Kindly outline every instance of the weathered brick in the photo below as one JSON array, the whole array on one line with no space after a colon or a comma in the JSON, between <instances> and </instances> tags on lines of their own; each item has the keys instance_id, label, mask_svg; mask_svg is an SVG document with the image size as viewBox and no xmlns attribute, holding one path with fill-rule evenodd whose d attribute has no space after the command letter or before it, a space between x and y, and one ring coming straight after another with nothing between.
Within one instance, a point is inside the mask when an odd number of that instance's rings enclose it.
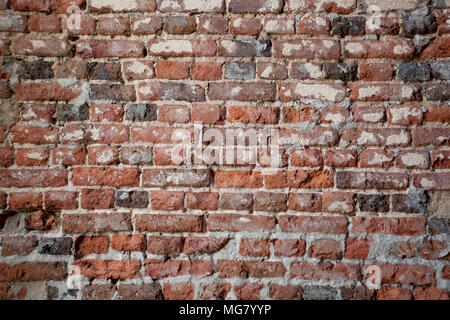
<instances>
[{"instance_id":1,"label":"weathered brick","mask_svg":"<svg viewBox=\"0 0 450 320\"><path fill-rule=\"evenodd\" d=\"M207 227L208 231L215 232L221 231L238 232L246 231L250 232L267 231L273 230L275 227L275 221L274 217L261 215L249 215L227 214L212 214L207 217Z\"/></svg>"},{"instance_id":2,"label":"weathered brick","mask_svg":"<svg viewBox=\"0 0 450 320\"><path fill-rule=\"evenodd\" d=\"M174 57L187 57L210 56L214 56L216 53L216 45L215 41L211 40L194 40L172 39L165 40L159 39L154 39L148 41L147 48L149 56Z\"/></svg>"},{"instance_id":3,"label":"weathered brick","mask_svg":"<svg viewBox=\"0 0 450 320\"><path fill-rule=\"evenodd\" d=\"M353 223L352 232L357 233L366 234L364 233L383 234L403 235L410 236L417 236L421 235L425 233L426 220L419 218L392 218L370 217L353 217Z\"/></svg>"},{"instance_id":4,"label":"weathered brick","mask_svg":"<svg viewBox=\"0 0 450 320\"><path fill-rule=\"evenodd\" d=\"M93 213L71 214L65 214L63 222L63 232L67 234L92 232L99 233L117 231L131 231L132 226L131 223L131 213L122 213L118 212L116 213Z\"/></svg>"},{"instance_id":5,"label":"weathered brick","mask_svg":"<svg viewBox=\"0 0 450 320\"><path fill-rule=\"evenodd\" d=\"M170 233L187 232L191 232L198 233L203 231L204 220L203 216L195 215L189 214L191 215L159 214L141 214L136 216L136 229L140 231L147 231L166 232Z\"/></svg>"},{"instance_id":6,"label":"weathered brick","mask_svg":"<svg viewBox=\"0 0 450 320\"><path fill-rule=\"evenodd\" d=\"M164 31L169 34L181 35L182 34L190 34L196 31L196 21L195 17L185 16L166 16L163 21L164 25Z\"/></svg>"},{"instance_id":7,"label":"weathered brick","mask_svg":"<svg viewBox=\"0 0 450 320\"><path fill-rule=\"evenodd\" d=\"M292 58L315 59L319 59L336 60L340 58L340 45L338 41L332 40L275 40L273 45L274 47L274 57L279 58Z\"/></svg>"}]
</instances>

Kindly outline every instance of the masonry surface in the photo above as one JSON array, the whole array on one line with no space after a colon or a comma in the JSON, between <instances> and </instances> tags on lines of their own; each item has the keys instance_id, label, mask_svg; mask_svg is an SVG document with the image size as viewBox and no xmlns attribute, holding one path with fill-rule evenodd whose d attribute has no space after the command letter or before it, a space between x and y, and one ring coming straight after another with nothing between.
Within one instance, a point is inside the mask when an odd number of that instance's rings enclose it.
<instances>
[{"instance_id":1,"label":"masonry surface","mask_svg":"<svg viewBox=\"0 0 450 320\"><path fill-rule=\"evenodd\" d=\"M103 0L0 0L0 299L449 299L450 271L449 227L450 211L450 0ZM195 122L205 130L234 128L278 131L282 164L269 175L259 153L255 163L223 163L173 162L174 134L180 127L193 134ZM372 271L378 272L378 287L371 286Z\"/></svg>"}]
</instances>

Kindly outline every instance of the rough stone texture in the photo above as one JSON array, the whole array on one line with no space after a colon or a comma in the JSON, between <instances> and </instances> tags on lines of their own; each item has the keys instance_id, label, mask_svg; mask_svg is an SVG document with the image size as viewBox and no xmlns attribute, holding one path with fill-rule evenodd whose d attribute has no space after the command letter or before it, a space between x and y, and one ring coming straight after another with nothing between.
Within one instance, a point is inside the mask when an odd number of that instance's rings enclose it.
<instances>
[{"instance_id":1,"label":"rough stone texture","mask_svg":"<svg viewBox=\"0 0 450 320\"><path fill-rule=\"evenodd\" d=\"M0 299L81 299L92 300L239 299L448 300L450 213L450 73L449 0L0 0L0 289ZM382 274L378 288L369 289L371 267L379 267ZM67 11L73 4L81 9L81 25L75 25Z\"/></svg>"}]
</instances>

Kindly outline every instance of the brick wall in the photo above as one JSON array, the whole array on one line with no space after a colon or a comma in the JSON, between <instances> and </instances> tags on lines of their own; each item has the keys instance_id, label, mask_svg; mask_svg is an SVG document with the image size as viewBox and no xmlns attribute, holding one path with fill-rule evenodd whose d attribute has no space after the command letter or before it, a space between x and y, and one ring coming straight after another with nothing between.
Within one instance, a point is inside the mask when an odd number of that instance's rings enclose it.
<instances>
[{"instance_id":1,"label":"brick wall","mask_svg":"<svg viewBox=\"0 0 450 320\"><path fill-rule=\"evenodd\" d=\"M450 10L449 0L271 0L0 0L0 99L0 299L449 299L450 137ZM223 162L225 155L193 161L187 147L203 132L227 133L237 127L251 140L253 132L270 132L270 145L256 150L254 161L239 161L239 155ZM275 147L281 154L277 168L263 160ZM205 139L203 149L214 141Z\"/></svg>"}]
</instances>

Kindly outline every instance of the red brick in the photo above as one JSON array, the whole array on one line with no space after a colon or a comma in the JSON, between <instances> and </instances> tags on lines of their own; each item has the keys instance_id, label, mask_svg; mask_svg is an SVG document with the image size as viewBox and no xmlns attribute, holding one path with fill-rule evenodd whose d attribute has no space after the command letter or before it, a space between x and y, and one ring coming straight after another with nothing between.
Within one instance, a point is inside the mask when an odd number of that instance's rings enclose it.
<instances>
[{"instance_id":1,"label":"red brick","mask_svg":"<svg viewBox=\"0 0 450 320\"><path fill-rule=\"evenodd\" d=\"M290 164L291 166L306 167L310 167L321 166L323 165L322 154L320 150L316 149L296 149L291 151Z\"/></svg>"},{"instance_id":2,"label":"red brick","mask_svg":"<svg viewBox=\"0 0 450 320\"><path fill-rule=\"evenodd\" d=\"M308 256L312 258L325 259L340 260L343 254L340 243L338 241L331 239L320 239L310 244L308 251Z\"/></svg>"},{"instance_id":3,"label":"red brick","mask_svg":"<svg viewBox=\"0 0 450 320\"><path fill-rule=\"evenodd\" d=\"M214 182L217 188L257 188L262 187L263 183L263 178L260 172L252 171L216 171L214 174Z\"/></svg>"},{"instance_id":4,"label":"red brick","mask_svg":"<svg viewBox=\"0 0 450 320\"><path fill-rule=\"evenodd\" d=\"M420 128L413 128L412 131L413 146L419 146L436 145L434 146L446 145L446 146L450 145L450 128L437 128L424 127Z\"/></svg>"},{"instance_id":5,"label":"red brick","mask_svg":"<svg viewBox=\"0 0 450 320\"><path fill-rule=\"evenodd\" d=\"M422 123L423 118L422 107L419 105L390 105L387 110L388 122L395 125L418 125Z\"/></svg>"},{"instance_id":6,"label":"red brick","mask_svg":"<svg viewBox=\"0 0 450 320\"><path fill-rule=\"evenodd\" d=\"M427 151L417 150L403 150L398 153L396 160L396 167L408 169L425 169L429 168L430 164L429 155Z\"/></svg>"},{"instance_id":7,"label":"red brick","mask_svg":"<svg viewBox=\"0 0 450 320\"><path fill-rule=\"evenodd\" d=\"M278 123L279 115L279 109L271 107L263 107L241 106L229 106L227 109L228 112L227 121L232 122L248 123L269 124L274 124Z\"/></svg>"},{"instance_id":8,"label":"red brick","mask_svg":"<svg viewBox=\"0 0 450 320\"><path fill-rule=\"evenodd\" d=\"M91 111L91 121L98 122L106 121L109 122L119 122L122 120L123 114L123 106L119 104L108 104L104 105L93 105Z\"/></svg>"},{"instance_id":9,"label":"red brick","mask_svg":"<svg viewBox=\"0 0 450 320\"><path fill-rule=\"evenodd\" d=\"M450 122L450 105L444 105L440 106L432 105L428 105L427 107L427 111L424 116L426 122Z\"/></svg>"},{"instance_id":10,"label":"red brick","mask_svg":"<svg viewBox=\"0 0 450 320\"><path fill-rule=\"evenodd\" d=\"M72 165L80 164L84 164L85 160L85 149L82 147L59 147L52 150L52 154L53 164Z\"/></svg>"},{"instance_id":11,"label":"red brick","mask_svg":"<svg viewBox=\"0 0 450 320\"><path fill-rule=\"evenodd\" d=\"M346 108L342 107L324 107L320 115L320 122L323 124L338 124L347 122L350 117L350 113Z\"/></svg>"},{"instance_id":12,"label":"red brick","mask_svg":"<svg viewBox=\"0 0 450 320\"><path fill-rule=\"evenodd\" d=\"M171 211L176 210L182 210L184 207L184 192L178 191L171 191L155 190L151 192L151 204L152 210L167 210Z\"/></svg>"},{"instance_id":13,"label":"red brick","mask_svg":"<svg viewBox=\"0 0 450 320\"><path fill-rule=\"evenodd\" d=\"M20 148L16 150L16 164L19 166L45 166L48 162L50 153L49 149L45 148Z\"/></svg>"},{"instance_id":14,"label":"red brick","mask_svg":"<svg viewBox=\"0 0 450 320\"><path fill-rule=\"evenodd\" d=\"M212 34L210 35L218 34L223 35L227 33L228 29L228 22L229 22L227 17L213 16L198 16L197 21L197 32L201 34Z\"/></svg>"},{"instance_id":15,"label":"red brick","mask_svg":"<svg viewBox=\"0 0 450 320\"><path fill-rule=\"evenodd\" d=\"M104 58L108 57L117 58L136 58L143 57L144 53L144 45L141 41L125 40L78 40L76 43L76 53L82 58Z\"/></svg>"},{"instance_id":16,"label":"red brick","mask_svg":"<svg viewBox=\"0 0 450 320\"><path fill-rule=\"evenodd\" d=\"M327 150L326 153L325 159L325 163L327 166L334 167L356 167L357 165L358 154L357 151L353 150Z\"/></svg>"},{"instance_id":17,"label":"red brick","mask_svg":"<svg viewBox=\"0 0 450 320\"><path fill-rule=\"evenodd\" d=\"M61 33L62 31L60 18L56 16L43 16L37 15L35 16L30 16L30 17L28 21L28 27L30 31L35 32L57 33Z\"/></svg>"},{"instance_id":18,"label":"red brick","mask_svg":"<svg viewBox=\"0 0 450 320\"><path fill-rule=\"evenodd\" d=\"M229 7L229 12L238 14L249 13L263 13L261 14L268 13L280 13L283 7L283 0L276 0L268 2L263 0L255 0L251 2L246 1L242 0L230 0Z\"/></svg>"},{"instance_id":19,"label":"red brick","mask_svg":"<svg viewBox=\"0 0 450 320\"><path fill-rule=\"evenodd\" d=\"M173 186L182 187L205 187L209 186L210 182L211 174L209 170L204 170L200 169L196 170L190 170L168 169L163 170L155 169L147 169L143 171L142 180L142 185L148 187L169 187Z\"/></svg>"},{"instance_id":20,"label":"red brick","mask_svg":"<svg viewBox=\"0 0 450 320\"><path fill-rule=\"evenodd\" d=\"M293 18L287 18L279 17L275 18L271 17L265 17L263 21L263 31L269 34L281 35L294 34L295 32L295 19Z\"/></svg>"},{"instance_id":21,"label":"red brick","mask_svg":"<svg viewBox=\"0 0 450 320\"><path fill-rule=\"evenodd\" d=\"M278 221L280 227L283 232L294 233L315 233L338 234L343 234L347 233L348 222L346 217L334 217L304 216L282 215L284 216L279 216Z\"/></svg>"},{"instance_id":22,"label":"red brick","mask_svg":"<svg viewBox=\"0 0 450 320\"><path fill-rule=\"evenodd\" d=\"M189 79L189 71L190 63L182 61L176 61L158 60L156 68L156 76L159 78L176 80L177 79Z\"/></svg>"},{"instance_id":23,"label":"red brick","mask_svg":"<svg viewBox=\"0 0 450 320\"><path fill-rule=\"evenodd\" d=\"M399 18L395 16L383 16L378 14L374 14L373 16L369 18L366 22L366 34L387 35L395 35L399 33L400 27L399 22Z\"/></svg>"},{"instance_id":24,"label":"red brick","mask_svg":"<svg viewBox=\"0 0 450 320\"><path fill-rule=\"evenodd\" d=\"M97 24L97 30L98 34L103 35L126 35L130 30L130 23L128 17L99 17Z\"/></svg>"},{"instance_id":25,"label":"red brick","mask_svg":"<svg viewBox=\"0 0 450 320\"><path fill-rule=\"evenodd\" d=\"M438 27L438 31L437 29L438 34L449 34L450 32L450 24L449 20L450 18L450 14L448 13L441 15L438 19L439 26Z\"/></svg>"},{"instance_id":26,"label":"red brick","mask_svg":"<svg viewBox=\"0 0 450 320\"><path fill-rule=\"evenodd\" d=\"M290 193L288 200L290 210L298 211L302 211L313 212L321 211L322 207L322 195L319 193L305 193Z\"/></svg>"},{"instance_id":27,"label":"red brick","mask_svg":"<svg viewBox=\"0 0 450 320\"><path fill-rule=\"evenodd\" d=\"M34 251L34 250L38 245L38 239L34 236L7 236L2 238L2 256L24 255L29 254Z\"/></svg>"},{"instance_id":28,"label":"red brick","mask_svg":"<svg viewBox=\"0 0 450 320\"><path fill-rule=\"evenodd\" d=\"M450 190L450 172L433 172L431 173L414 174L413 177L414 185L417 187L422 188L426 190Z\"/></svg>"},{"instance_id":29,"label":"red brick","mask_svg":"<svg viewBox=\"0 0 450 320\"><path fill-rule=\"evenodd\" d=\"M208 231L215 232L223 231L236 232L241 232L246 231L250 232L267 231L273 230L275 227L275 221L274 217L269 216L257 215L250 215L228 214L210 214L207 218L207 227Z\"/></svg>"},{"instance_id":30,"label":"red brick","mask_svg":"<svg viewBox=\"0 0 450 320\"><path fill-rule=\"evenodd\" d=\"M197 233L202 232L203 228L204 220L203 216L190 214L189 215L173 214L140 214L136 216L136 230L140 231L159 232L177 233L182 232L190 232Z\"/></svg>"},{"instance_id":31,"label":"red brick","mask_svg":"<svg viewBox=\"0 0 450 320\"><path fill-rule=\"evenodd\" d=\"M216 82L209 83L208 96L210 100L230 100L247 102L260 101L275 101L276 91L276 87L274 83L259 83L237 82L224 82L222 83Z\"/></svg>"},{"instance_id":32,"label":"red brick","mask_svg":"<svg viewBox=\"0 0 450 320\"><path fill-rule=\"evenodd\" d=\"M49 0L12 0L11 3L11 8L17 11L34 11L49 12L51 7L51 1Z\"/></svg>"},{"instance_id":33,"label":"red brick","mask_svg":"<svg viewBox=\"0 0 450 320\"><path fill-rule=\"evenodd\" d=\"M275 58L291 58L314 59L319 59L336 60L340 58L340 47L339 42L332 40L311 40L275 40L273 44L273 50Z\"/></svg>"},{"instance_id":34,"label":"red brick","mask_svg":"<svg viewBox=\"0 0 450 320\"><path fill-rule=\"evenodd\" d=\"M107 279L109 278L122 280L131 279L135 279L141 277L140 268L142 263L138 260L124 260L120 261L116 260L79 260L74 262L73 266L74 265L80 268L81 274L90 279Z\"/></svg>"},{"instance_id":35,"label":"red brick","mask_svg":"<svg viewBox=\"0 0 450 320\"><path fill-rule=\"evenodd\" d=\"M450 168L450 149L449 151L445 150L433 150L432 153L431 161L432 163L432 167L436 169L446 169Z\"/></svg>"},{"instance_id":36,"label":"red brick","mask_svg":"<svg viewBox=\"0 0 450 320\"><path fill-rule=\"evenodd\" d=\"M414 295L414 300L446 300L446 301L450 300L449 292L447 290L443 289L433 288L415 287L413 291Z\"/></svg>"},{"instance_id":37,"label":"red brick","mask_svg":"<svg viewBox=\"0 0 450 320\"><path fill-rule=\"evenodd\" d=\"M217 210L218 206L219 194L214 192L186 192L186 208L200 210Z\"/></svg>"},{"instance_id":38,"label":"red brick","mask_svg":"<svg viewBox=\"0 0 450 320\"><path fill-rule=\"evenodd\" d=\"M14 39L11 45L11 50L13 54L20 55L30 56L49 57L64 57L69 55L71 51L71 47L67 41L62 39L34 39L22 37L19 37Z\"/></svg>"},{"instance_id":39,"label":"red brick","mask_svg":"<svg viewBox=\"0 0 450 320\"><path fill-rule=\"evenodd\" d=\"M285 194L279 193L273 193L259 192L254 194L254 209L257 211L282 212L287 210L287 198Z\"/></svg>"},{"instance_id":40,"label":"red brick","mask_svg":"<svg viewBox=\"0 0 450 320\"><path fill-rule=\"evenodd\" d=\"M379 150L373 149L366 149L361 152L360 157L359 164L361 168L387 168L392 166L394 159L394 155L392 151Z\"/></svg>"},{"instance_id":41,"label":"red brick","mask_svg":"<svg viewBox=\"0 0 450 320\"><path fill-rule=\"evenodd\" d=\"M43 201L42 200L42 194L40 193L23 192L17 193L9 193L9 208L17 210L31 210L38 209L42 208Z\"/></svg>"},{"instance_id":42,"label":"red brick","mask_svg":"<svg viewBox=\"0 0 450 320\"><path fill-rule=\"evenodd\" d=\"M429 240L421 242L423 243L418 247L418 256L422 258L422 259L433 260L449 260L450 257L447 252L448 243L444 241L434 240Z\"/></svg>"},{"instance_id":43,"label":"red brick","mask_svg":"<svg viewBox=\"0 0 450 320\"><path fill-rule=\"evenodd\" d=\"M216 53L216 46L215 41L211 40L191 40L171 39L167 40L161 39L153 39L148 42L147 48L149 56L174 57L187 57L210 56L214 56Z\"/></svg>"},{"instance_id":44,"label":"red brick","mask_svg":"<svg viewBox=\"0 0 450 320\"><path fill-rule=\"evenodd\" d=\"M411 40L363 40L361 41L346 41L342 44L344 57L356 59L375 59L379 58L398 59L405 59L413 57L415 50L414 46Z\"/></svg>"},{"instance_id":45,"label":"red brick","mask_svg":"<svg viewBox=\"0 0 450 320\"><path fill-rule=\"evenodd\" d=\"M323 100L333 102L339 102L344 99L346 94L344 86L340 84L318 83L282 83L279 87L279 94L281 102L287 102L296 100L307 99L312 99Z\"/></svg>"},{"instance_id":46,"label":"red brick","mask_svg":"<svg viewBox=\"0 0 450 320\"><path fill-rule=\"evenodd\" d=\"M356 7L356 1L352 0L348 1L342 0L328 0L319 2L312 0L301 1L295 0L287 0L285 6L285 11L290 13L291 12L297 13L314 12L329 12L347 14L352 12Z\"/></svg>"},{"instance_id":47,"label":"red brick","mask_svg":"<svg viewBox=\"0 0 450 320\"><path fill-rule=\"evenodd\" d=\"M139 98L142 100L148 100L152 101L161 100L172 100L194 102L200 102L205 101L205 92L203 87L199 85L189 83L179 82L146 82L140 83L137 90Z\"/></svg>"},{"instance_id":48,"label":"red brick","mask_svg":"<svg viewBox=\"0 0 450 320\"><path fill-rule=\"evenodd\" d=\"M383 287L377 291L377 300L412 300L412 295L410 289L404 288Z\"/></svg>"},{"instance_id":49,"label":"red brick","mask_svg":"<svg viewBox=\"0 0 450 320\"><path fill-rule=\"evenodd\" d=\"M88 300L111 300L115 293L116 288L115 285L111 284L91 284L83 287L82 291L83 293L83 299Z\"/></svg>"},{"instance_id":50,"label":"red brick","mask_svg":"<svg viewBox=\"0 0 450 320\"><path fill-rule=\"evenodd\" d=\"M93 0L91 4L90 3L90 8L92 12L100 13L123 12L153 12L156 8L156 4L154 0L148 0L150 1L142 0L134 0L130 1L125 4L117 1L111 1L110 4L104 2L100 0Z\"/></svg>"},{"instance_id":51,"label":"red brick","mask_svg":"<svg viewBox=\"0 0 450 320\"><path fill-rule=\"evenodd\" d=\"M228 238L221 238L203 237L199 237L189 236L185 238L183 249L184 254L194 254L198 253L203 254L212 254L221 250L228 244L229 240Z\"/></svg>"},{"instance_id":52,"label":"red brick","mask_svg":"<svg viewBox=\"0 0 450 320\"><path fill-rule=\"evenodd\" d=\"M26 103L26 104L21 105L22 114L21 115L21 119L24 121L40 121L48 123L52 122L52 117L55 109L55 105L45 104Z\"/></svg>"},{"instance_id":53,"label":"red brick","mask_svg":"<svg viewBox=\"0 0 450 320\"><path fill-rule=\"evenodd\" d=\"M366 81L388 81L392 79L393 73L393 66L389 63L368 63L364 62L359 64L359 79Z\"/></svg>"},{"instance_id":54,"label":"red brick","mask_svg":"<svg viewBox=\"0 0 450 320\"><path fill-rule=\"evenodd\" d=\"M293 262L290 267L291 272L290 275L291 278L325 280L360 280L361 276L361 268L359 265L343 263L321 262L317 264L305 262Z\"/></svg>"},{"instance_id":55,"label":"red brick","mask_svg":"<svg viewBox=\"0 0 450 320\"><path fill-rule=\"evenodd\" d=\"M348 140L353 144L365 146L408 146L411 140L411 135L409 130L398 128L385 128L381 129L377 128L345 128L342 132L341 139Z\"/></svg>"},{"instance_id":56,"label":"red brick","mask_svg":"<svg viewBox=\"0 0 450 320\"><path fill-rule=\"evenodd\" d=\"M164 286L164 298L167 300L193 300L194 298L194 287L192 284L182 283L176 284L166 283Z\"/></svg>"},{"instance_id":57,"label":"red brick","mask_svg":"<svg viewBox=\"0 0 450 320\"><path fill-rule=\"evenodd\" d=\"M45 193L45 208L48 210L74 210L78 208L78 192L70 191L50 191Z\"/></svg>"},{"instance_id":58,"label":"red brick","mask_svg":"<svg viewBox=\"0 0 450 320\"><path fill-rule=\"evenodd\" d=\"M432 285L430 286L436 285L435 272L431 267L419 265L379 265L378 268L380 268L381 276L381 284L393 284L412 285L419 286Z\"/></svg>"},{"instance_id":59,"label":"red brick","mask_svg":"<svg viewBox=\"0 0 450 320\"><path fill-rule=\"evenodd\" d=\"M303 34L315 36L320 35L328 35L331 28L330 20L328 17L314 16L303 16L300 20L298 27L298 33Z\"/></svg>"},{"instance_id":60,"label":"red brick","mask_svg":"<svg viewBox=\"0 0 450 320\"><path fill-rule=\"evenodd\" d=\"M205 81L218 80L222 78L222 64L217 62L193 62L190 71L192 80L196 80Z\"/></svg>"},{"instance_id":61,"label":"red brick","mask_svg":"<svg viewBox=\"0 0 450 320\"><path fill-rule=\"evenodd\" d=\"M436 39L422 52L422 53L420 57L421 59L428 58L436 58L443 57L441 58L450 57L450 37L441 37Z\"/></svg>"},{"instance_id":62,"label":"red brick","mask_svg":"<svg viewBox=\"0 0 450 320\"><path fill-rule=\"evenodd\" d=\"M234 290L235 295L238 300L259 300L260 298L260 292L264 285L263 284L255 283L244 283L244 284L236 286Z\"/></svg>"},{"instance_id":63,"label":"red brick","mask_svg":"<svg viewBox=\"0 0 450 320\"><path fill-rule=\"evenodd\" d=\"M226 108L220 105L204 105L194 104L192 108L192 120L195 122L200 122L203 124L222 124L225 119L226 113Z\"/></svg>"},{"instance_id":64,"label":"red brick","mask_svg":"<svg viewBox=\"0 0 450 320\"><path fill-rule=\"evenodd\" d=\"M0 282L18 282L58 280L64 280L67 276L67 266L65 262L23 262L23 263L12 265L0 264L0 270L3 270L0 274Z\"/></svg>"},{"instance_id":65,"label":"red brick","mask_svg":"<svg viewBox=\"0 0 450 320\"><path fill-rule=\"evenodd\" d=\"M333 192L323 192L323 211L334 213L349 214L351 216L355 209L354 197L353 193Z\"/></svg>"},{"instance_id":66,"label":"red brick","mask_svg":"<svg viewBox=\"0 0 450 320\"><path fill-rule=\"evenodd\" d=\"M418 100L420 96L419 89L417 85L409 83L408 84L396 83L361 82L355 82L350 85L350 99L353 101L387 101L391 100L410 101Z\"/></svg>"},{"instance_id":67,"label":"red brick","mask_svg":"<svg viewBox=\"0 0 450 320\"><path fill-rule=\"evenodd\" d=\"M81 196L81 207L85 209L108 209L114 207L114 189L82 189Z\"/></svg>"},{"instance_id":68,"label":"red brick","mask_svg":"<svg viewBox=\"0 0 450 320\"><path fill-rule=\"evenodd\" d=\"M75 252L78 257L82 257L89 254L98 254L107 253L109 248L109 236L80 236L75 239Z\"/></svg>"},{"instance_id":69,"label":"red brick","mask_svg":"<svg viewBox=\"0 0 450 320\"><path fill-rule=\"evenodd\" d=\"M304 240L288 239L275 239L274 244L275 256L298 257L300 257L304 255L306 250L306 243Z\"/></svg>"},{"instance_id":70,"label":"red brick","mask_svg":"<svg viewBox=\"0 0 450 320\"><path fill-rule=\"evenodd\" d=\"M307 146L334 146L338 141L338 136L336 130L332 128L323 128L319 127L311 130L286 129L282 129L280 133L280 144L284 145Z\"/></svg>"},{"instance_id":71,"label":"red brick","mask_svg":"<svg viewBox=\"0 0 450 320\"><path fill-rule=\"evenodd\" d=\"M410 236L417 236L421 235L425 233L426 221L420 218L392 218L370 217L353 217L353 223L352 232L355 233L366 234L364 233L383 234L388 234Z\"/></svg>"},{"instance_id":72,"label":"red brick","mask_svg":"<svg viewBox=\"0 0 450 320\"><path fill-rule=\"evenodd\" d=\"M190 116L191 112L189 108L187 106L181 105L162 105L159 107L158 114L159 112L158 119L160 122L171 123L186 123L190 122L191 117Z\"/></svg>"},{"instance_id":73,"label":"red brick","mask_svg":"<svg viewBox=\"0 0 450 320\"><path fill-rule=\"evenodd\" d=\"M288 71L286 66L282 64L266 62L259 62L257 65L258 75L261 79L276 80L284 80L288 78Z\"/></svg>"},{"instance_id":74,"label":"red brick","mask_svg":"<svg viewBox=\"0 0 450 320\"><path fill-rule=\"evenodd\" d=\"M346 241L345 258L350 259L367 259L370 249L370 244L372 241L371 239L357 238L347 238Z\"/></svg>"},{"instance_id":75,"label":"red brick","mask_svg":"<svg viewBox=\"0 0 450 320\"><path fill-rule=\"evenodd\" d=\"M357 106L353 108L353 111L354 121L359 122L372 123L376 123L383 122L385 119L385 108L382 106L372 106L368 107L362 106Z\"/></svg>"},{"instance_id":76,"label":"red brick","mask_svg":"<svg viewBox=\"0 0 450 320\"><path fill-rule=\"evenodd\" d=\"M333 172L326 170L292 170L290 171L278 172L274 175L265 175L265 183L266 189L281 188L289 187L292 188L308 188L319 189L332 187L333 183Z\"/></svg>"},{"instance_id":77,"label":"red brick","mask_svg":"<svg viewBox=\"0 0 450 320\"><path fill-rule=\"evenodd\" d=\"M156 236L148 237L148 242L147 251L152 254L162 255L172 257L177 257L182 252L183 242L183 238L179 237Z\"/></svg>"},{"instance_id":78,"label":"red brick","mask_svg":"<svg viewBox=\"0 0 450 320\"><path fill-rule=\"evenodd\" d=\"M270 254L270 240L268 239L258 240L244 239L240 239L239 251L242 256L249 256L260 257L269 256Z\"/></svg>"},{"instance_id":79,"label":"red brick","mask_svg":"<svg viewBox=\"0 0 450 320\"><path fill-rule=\"evenodd\" d=\"M26 169L20 170L17 169L13 170L0 170L0 187L5 188L28 188L37 187L42 188L55 187L59 187L67 185L68 181L68 175L66 170L58 169Z\"/></svg>"},{"instance_id":80,"label":"red brick","mask_svg":"<svg viewBox=\"0 0 450 320\"><path fill-rule=\"evenodd\" d=\"M238 17L240 18L232 18L230 24L231 25L230 30L232 34L239 35L245 35L254 36L259 35L262 29L262 24L260 20L256 18Z\"/></svg>"},{"instance_id":81,"label":"red brick","mask_svg":"<svg viewBox=\"0 0 450 320\"><path fill-rule=\"evenodd\" d=\"M117 164L119 161L118 147L112 146L89 146L88 149L88 164L93 165L108 165Z\"/></svg>"},{"instance_id":82,"label":"red brick","mask_svg":"<svg viewBox=\"0 0 450 320\"><path fill-rule=\"evenodd\" d=\"M14 91L18 100L27 101L69 101L77 98L80 94L80 89L78 85L72 87L66 88L62 87L59 83L52 82L54 83L22 83L18 84L14 87Z\"/></svg>"},{"instance_id":83,"label":"red brick","mask_svg":"<svg viewBox=\"0 0 450 320\"><path fill-rule=\"evenodd\" d=\"M292 285L283 286L281 285L275 284L271 284L269 287L269 294L271 299L276 300L301 300L302 294L302 290L300 286Z\"/></svg>"},{"instance_id":84,"label":"red brick","mask_svg":"<svg viewBox=\"0 0 450 320\"><path fill-rule=\"evenodd\" d=\"M139 234L135 234L131 235L113 235L111 239L111 245L112 249L120 251L140 251L144 252L146 248L146 246L145 235Z\"/></svg>"},{"instance_id":85,"label":"red brick","mask_svg":"<svg viewBox=\"0 0 450 320\"><path fill-rule=\"evenodd\" d=\"M125 213L113 212L111 213L92 213L70 214L65 214L63 221L63 232L68 234L73 233L79 233L94 232L99 233L117 231L131 231L132 227L131 222L131 213Z\"/></svg>"},{"instance_id":86,"label":"red brick","mask_svg":"<svg viewBox=\"0 0 450 320\"><path fill-rule=\"evenodd\" d=\"M81 186L138 186L139 182L139 168L123 168L119 169L113 168L79 167L73 169L73 181L74 185Z\"/></svg>"},{"instance_id":87,"label":"red brick","mask_svg":"<svg viewBox=\"0 0 450 320\"><path fill-rule=\"evenodd\" d=\"M8 167L13 165L14 163L14 148L12 147L0 147L0 166L4 167Z\"/></svg>"},{"instance_id":88,"label":"red brick","mask_svg":"<svg viewBox=\"0 0 450 320\"><path fill-rule=\"evenodd\" d=\"M148 259L146 262L146 275L155 278L161 278L174 277L187 274L196 275L202 275L204 276L212 274L213 270L213 266L211 261L193 260L192 261L186 260L169 260L165 261Z\"/></svg>"},{"instance_id":89,"label":"red brick","mask_svg":"<svg viewBox=\"0 0 450 320\"><path fill-rule=\"evenodd\" d=\"M81 15L79 22L79 23L71 17L67 18L63 18L62 22L62 26L65 31L66 29L68 33L72 35L91 35L95 34L96 30L96 19L90 16Z\"/></svg>"}]
</instances>

